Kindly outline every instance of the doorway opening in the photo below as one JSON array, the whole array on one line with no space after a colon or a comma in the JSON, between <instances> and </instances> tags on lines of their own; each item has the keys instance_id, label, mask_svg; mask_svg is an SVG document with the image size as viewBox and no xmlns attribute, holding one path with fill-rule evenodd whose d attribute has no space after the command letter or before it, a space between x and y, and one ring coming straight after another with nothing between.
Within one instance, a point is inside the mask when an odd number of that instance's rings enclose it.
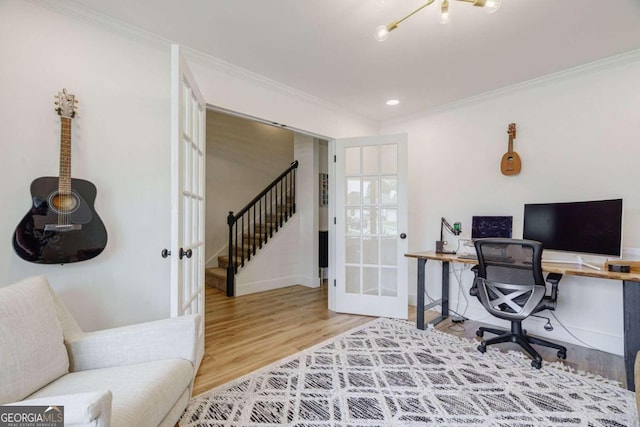
<instances>
[{"instance_id":1,"label":"doorway opening","mask_svg":"<svg viewBox=\"0 0 640 427\"><path fill-rule=\"evenodd\" d=\"M283 228L284 234L273 239L275 246L263 248L236 276L236 296L298 284L311 287L320 287L322 278L327 276L328 263L321 271L320 231L328 232L328 203L322 204L321 177L328 174L328 139L274 123L208 105L207 112L206 207L205 266L207 270L217 268L220 275L219 258L228 253L228 232L227 217L230 211L237 212L295 160L300 163L296 173L296 219ZM207 283L213 286L208 275Z\"/></svg>"}]
</instances>

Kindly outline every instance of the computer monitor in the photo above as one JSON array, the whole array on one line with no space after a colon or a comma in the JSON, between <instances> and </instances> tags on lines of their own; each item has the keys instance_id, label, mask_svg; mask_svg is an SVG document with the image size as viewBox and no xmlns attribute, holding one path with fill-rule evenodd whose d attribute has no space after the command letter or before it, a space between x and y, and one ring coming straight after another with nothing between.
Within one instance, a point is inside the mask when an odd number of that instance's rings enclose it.
<instances>
[{"instance_id":1,"label":"computer monitor","mask_svg":"<svg viewBox=\"0 0 640 427\"><path fill-rule=\"evenodd\" d=\"M472 239L487 238L512 238L512 216L472 216L472 233L471 235Z\"/></svg>"},{"instance_id":2,"label":"computer monitor","mask_svg":"<svg viewBox=\"0 0 640 427\"><path fill-rule=\"evenodd\" d=\"M524 213L523 238L541 241L545 249L610 256L621 256L622 243L623 199L555 203L525 204Z\"/></svg>"}]
</instances>

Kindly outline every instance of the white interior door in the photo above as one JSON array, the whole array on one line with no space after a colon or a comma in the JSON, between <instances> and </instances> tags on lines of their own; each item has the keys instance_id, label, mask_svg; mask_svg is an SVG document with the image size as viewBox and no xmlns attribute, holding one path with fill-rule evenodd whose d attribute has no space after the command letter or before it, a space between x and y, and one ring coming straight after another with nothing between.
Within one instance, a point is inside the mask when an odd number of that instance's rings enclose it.
<instances>
[{"instance_id":1,"label":"white interior door","mask_svg":"<svg viewBox=\"0 0 640 427\"><path fill-rule=\"evenodd\" d=\"M408 313L407 261L404 255L407 251L407 172L407 138L405 134L397 135L342 139L334 141L335 164L334 197L335 208L334 241L335 264L335 310L342 312L407 319Z\"/></svg>"},{"instance_id":2,"label":"white interior door","mask_svg":"<svg viewBox=\"0 0 640 427\"><path fill-rule=\"evenodd\" d=\"M182 55L178 45L172 45L172 234L171 257L171 316L179 316L185 314L204 314L204 215L206 128L206 104ZM204 318L201 327L199 341L198 364L204 352Z\"/></svg>"}]
</instances>

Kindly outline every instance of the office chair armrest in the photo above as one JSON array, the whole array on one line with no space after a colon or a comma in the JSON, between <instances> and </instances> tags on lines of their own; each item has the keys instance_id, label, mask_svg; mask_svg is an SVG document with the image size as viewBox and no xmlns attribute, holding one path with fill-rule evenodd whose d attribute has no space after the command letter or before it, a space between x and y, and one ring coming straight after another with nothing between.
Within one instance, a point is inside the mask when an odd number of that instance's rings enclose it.
<instances>
[{"instance_id":1,"label":"office chair armrest","mask_svg":"<svg viewBox=\"0 0 640 427\"><path fill-rule=\"evenodd\" d=\"M558 284L562 277L562 274L558 273L549 273L547 276L546 281L552 285L550 295L547 295L543 298L543 302L538 307L536 311L549 310L555 310L557 305Z\"/></svg>"},{"instance_id":2,"label":"office chair armrest","mask_svg":"<svg viewBox=\"0 0 640 427\"><path fill-rule=\"evenodd\" d=\"M477 279L478 275L479 267L478 265L474 265L470 270L474 273L474 280L472 285L469 290L469 294L472 296L478 297L478 289L477 284L475 279Z\"/></svg>"},{"instance_id":3,"label":"office chair armrest","mask_svg":"<svg viewBox=\"0 0 640 427\"><path fill-rule=\"evenodd\" d=\"M562 274L558 273L549 273L547 276L546 281L552 285L551 290L550 300L555 302L557 300L558 288L559 281L561 280L562 276Z\"/></svg>"}]
</instances>

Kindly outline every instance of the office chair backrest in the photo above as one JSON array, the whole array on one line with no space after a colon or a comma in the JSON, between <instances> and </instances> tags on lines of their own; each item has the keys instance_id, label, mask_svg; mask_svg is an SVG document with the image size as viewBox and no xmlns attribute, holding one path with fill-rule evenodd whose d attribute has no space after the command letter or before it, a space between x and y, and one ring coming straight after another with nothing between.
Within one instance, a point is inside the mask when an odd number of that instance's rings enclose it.
<instances>
[{"instance_id":1,"label":"office chair backrest","mask_svg":"<svg viewBox=\"0 0 640 427\"><path fill-rule=\"evenodd\" d=\"M530 315L543 298L546 288L541 266L542 244L535 241L512 239L498 239L488 238L475 240L475 244L479 263L476 281L478 296L485 307L491 314L504 319L520 320Z\"/></svg>"},{"instance_id":2,"label":"office chair backrest","mask_svg":"<svg viewBox=\"0 0 640 427\"><path fill-rule=\"evenodd\" d=\"M517 284L544 285L545 283L542 271L542 246L540 242L529 240L496 238L476 239L475 245L479 263L478 276L490 280Z\"/></svg>"}]
</instances>

